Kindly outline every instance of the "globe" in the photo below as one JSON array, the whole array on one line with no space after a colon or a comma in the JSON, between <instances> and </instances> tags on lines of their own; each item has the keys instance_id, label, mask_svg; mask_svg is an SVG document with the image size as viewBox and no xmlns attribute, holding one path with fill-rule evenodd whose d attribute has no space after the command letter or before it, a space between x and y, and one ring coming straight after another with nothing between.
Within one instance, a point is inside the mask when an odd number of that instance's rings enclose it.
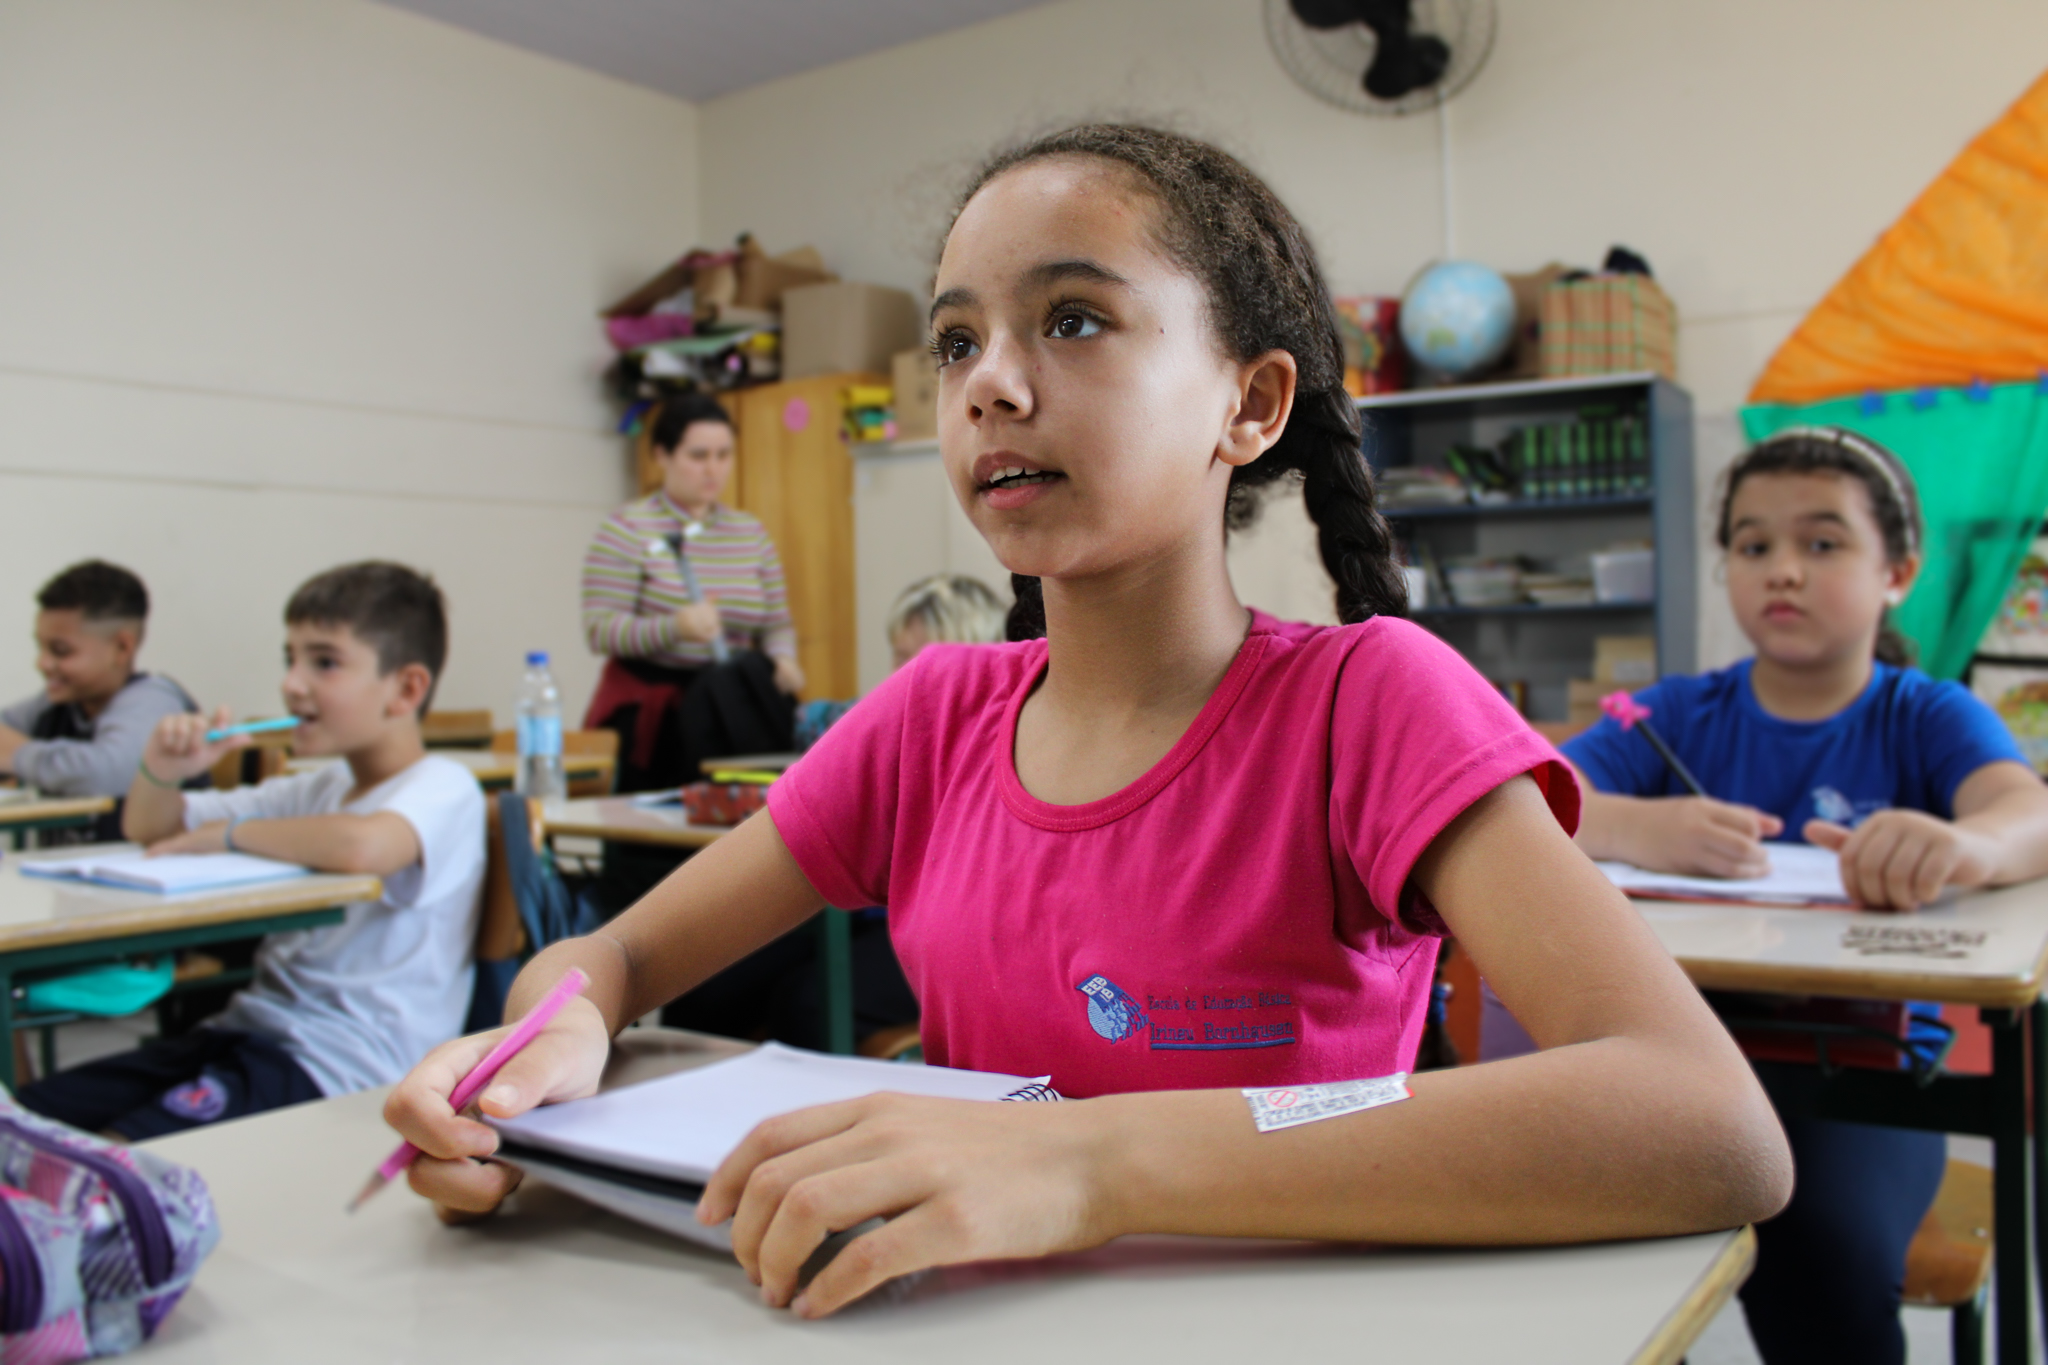
<instances>
[{"instance_id":1,"label":"globe","mask_svg":"<svg viewBox=\"0 0 2048 1365\"><path fill-rule=\"evenodd\" d=\"M1401 302L1399 329L1410 354L1426 369L1452 379L1475 375L1496 363L1507 351L1514 336L1515 304L1511 288L1499 273L1475 262L1453 261L1431 265L1412 281Z\"/></svg>"}]
</instances>

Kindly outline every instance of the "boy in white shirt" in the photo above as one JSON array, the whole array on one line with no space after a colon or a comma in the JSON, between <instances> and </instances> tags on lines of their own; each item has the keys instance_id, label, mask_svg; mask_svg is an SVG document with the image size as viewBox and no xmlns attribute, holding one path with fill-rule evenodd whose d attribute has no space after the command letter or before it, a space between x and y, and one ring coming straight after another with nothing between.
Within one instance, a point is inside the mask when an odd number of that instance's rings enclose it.
<instances>
[{"instance_id":1,"label":"boy in white shirt","mask_svg":"<svg viewBox=\"0 0 2048 1365\"><path fill-rule=\"evenodd\" d=\"M267 936L257 952L255 978L220 1015L188 1034L54 1075L23 1088L18 1098L29 1108L85 1129L140 1139L397 1080L432 1047L461 1033L473 985L472 957L485 859L485 805L475 779L464 766L424 750L419 723L447 654L445 609L433 582L401 565L369 561L332 570L301 585L288 604L284 702L299 721L292 743L301 756L333 755L344 761L228 792L181 792L179 785L249 739L206 742L206 730L230 723L229 713L166 717L152 734L128 793L124 832L156 853L243 851L333 872L374 874L384 881L381 899L350 904L338 925Z\"/></svg>"}]
</instances>

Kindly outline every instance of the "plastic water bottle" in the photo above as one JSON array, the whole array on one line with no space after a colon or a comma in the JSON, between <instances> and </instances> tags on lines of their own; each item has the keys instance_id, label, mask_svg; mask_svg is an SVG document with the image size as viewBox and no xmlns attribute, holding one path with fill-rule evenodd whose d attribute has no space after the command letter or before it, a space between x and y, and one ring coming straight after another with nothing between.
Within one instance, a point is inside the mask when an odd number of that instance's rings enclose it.
<instances>
[{"instance_id":1,"label":"plastic water bottle","mask_svg":"<svg viewBox=\"0 0 2048 1365\"><path fill-rule=\"evenodd\" d=\"M549 654L544 651L529 652L517 702L518 763L514 787L520 793L546 801L562 799L567 793L562 760L562 729L559 691L551 673Z\"/></svg>"}]
</instances>

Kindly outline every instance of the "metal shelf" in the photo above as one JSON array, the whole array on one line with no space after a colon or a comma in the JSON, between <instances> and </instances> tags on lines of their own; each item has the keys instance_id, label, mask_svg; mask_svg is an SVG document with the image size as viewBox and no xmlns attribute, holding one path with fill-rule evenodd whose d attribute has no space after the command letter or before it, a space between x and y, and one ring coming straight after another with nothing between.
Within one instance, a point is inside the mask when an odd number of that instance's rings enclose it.
<instances>
[{"instance_id":1,"label":"metal shelf","mask_svg":"<svg viewBox=\"0 0 2048 1365\"><path fill-rule=\"evenodd\" d=\"M1430 520L1532 517L1608 512L1646 511L1655 506L1653 497L1648 493L1547 500L1519 500L1502 503L1476 503L1403 507L1382 507L1381 511L1388 520Z\"/></svg>"},{"instance_id":2,"label":"metal shelf","mask_svg":"<svg viewBox=\"0 0 2048 1365\"><path fill-rule=\"evenodd\" d=\"M1541 616L1545 615L1655 613L1657 603L1653 600L1617 602L1600 602L1560 605L1525 603L1494 606L1453 606L1416 608L1410 614L1416 618L1472 618L1492 616Z\"/></svg>"},{"instance_id":3,"label":"metal shelf","mask_svg":"<svg viewBox=\"0 0 2048 1365\"><path fill-rule=\"evenodd\" d=\"M1380 409L1545 397L1555 395L1644 386L1662 377L1653 370L1511 381L1482 384L1415 389L1356 398L1354 402L1361 411Z\"/></svg>"}]
</instances>

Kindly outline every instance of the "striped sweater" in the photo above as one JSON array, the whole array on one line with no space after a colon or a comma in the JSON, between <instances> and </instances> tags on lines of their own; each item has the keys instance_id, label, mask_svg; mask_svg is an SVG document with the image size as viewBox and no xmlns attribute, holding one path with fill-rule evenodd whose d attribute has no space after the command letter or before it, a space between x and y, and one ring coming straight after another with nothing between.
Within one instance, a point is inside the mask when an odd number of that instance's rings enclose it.
<instances>
[{"instance_id":1,"label":"striped sweater","mask_svg":"<svg viewBox=\"0 0 2048 1365\"><path fill-rule=\"evenodd\" d=\"M710 645L682 640L673 615L691 600L667 537L680 534L688 519L662 490L624 506L600 525L586 554L581 581L583 627L592 652L680 668L698 668L711 661ZM735 649L760 649L772 656L795 658L798 644L787 604L783 572L774 546L758 519L746 513L714 503L700 533L683 543L700 590L717 602L727 639Z\"/></svg>"}]
</instances>

